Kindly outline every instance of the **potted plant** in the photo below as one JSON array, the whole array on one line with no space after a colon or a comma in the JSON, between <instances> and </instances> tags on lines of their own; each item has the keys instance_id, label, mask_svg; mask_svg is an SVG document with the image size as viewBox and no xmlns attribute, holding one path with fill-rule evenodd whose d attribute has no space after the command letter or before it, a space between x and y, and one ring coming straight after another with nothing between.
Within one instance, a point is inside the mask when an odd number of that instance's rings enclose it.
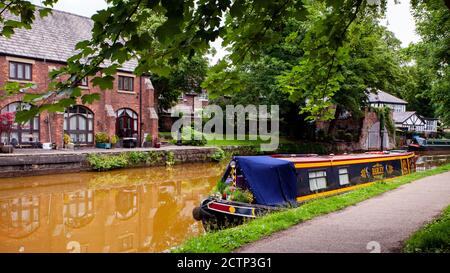
<instances>
[{"instance_id":1,"label":"potted plant","mask_svg":"<svg viewBox=\"0 0 450 273\"><path fill-rule=\"evenodd\" d=\"M152 144L153 138L151 134L147 134L145 138L144 145L144 147L150 147L154 146Z\"/></svg>"},{"instance_id":2,"label":"potted plant","mask_svg":"<svg viewBox=\"0 0 450 273\"><path fill-rule=\"evenodd\" d=\"M158 148L160 148L161 143L159 141L158 136L154 136L152 142L153 140L153 147Z\"/></svg>"},{"instance_id":3,"label":"potted plant","mask_svg":"<svg viewBox=\"0 0 450 273\"><path fill-rule=\"evenodd\" d=\"M99 132L95 134L96 147L99 148L106 149L110 149L111 147L111 145L108 134L107 134L104 132Z\"/></svg>"},{"instance_id":4,"label":"potted plant","mask_svg":"<svg viewBox=\"0 0 450 273\"><path fill-rule=\"evenodd\" d=\"M115 148L119 140L119 137L117 135L113 135L111 138L111 142L112 148Z\"/></svg>"},{"instance_id":5,"label":"potted plant","mask_svg":"<svg viewBox=\"0 0 450 273\"><path fill-rule=\"evenodd\" d=\"M74 144L71 139L71 138L68 134L64 134L64 147L68 149L74 149Z\"/></svg>"}]
</instances>

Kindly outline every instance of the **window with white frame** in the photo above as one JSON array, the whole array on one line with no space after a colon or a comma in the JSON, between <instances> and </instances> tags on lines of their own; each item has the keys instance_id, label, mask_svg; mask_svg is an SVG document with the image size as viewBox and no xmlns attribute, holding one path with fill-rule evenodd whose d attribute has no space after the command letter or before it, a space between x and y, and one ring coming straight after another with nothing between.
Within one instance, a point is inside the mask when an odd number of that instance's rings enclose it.
<instances>
[{"instance_id":1,"label":"window with white frame","mask_svg":"<svg viewBox=\"0 0 450 273\"><path fill-rule=\"evenodd\" d=\"M30 81L32 80L32 64L26 63L9 61L9 78L13 80L17 80Z\"/></svg>"},{"instance_id":2,"label":"window with white frame","mask_svg":"<svg viewBox=\"0 0 450 273\"><path fill-rule=\"evenodd\" d=\"M324 170L320 170L322 171L315 171L309 172L309 178L310 190L313 191L314 191L326 188L327 186L326 171Z\"/></svg>"},{"instance_id":3,"label":"window with white frame","mask_svg":"<svg viewBox=\"0 0 450 273\"><path fill-rule=\"evenodd\" d=\"M123 76L119 75L118 78L118 89L121 91L133 92L134 90L134 78L132 77Z\"/></svg>"},{"instance_id":4,"label":"window with white frame","mask_svg":"<svg viewBox=\"0 0 450 273\"><path fill-rule=\"evenodd\" d=\"M349 184L349 178L348 169L346 168L340 168L339 171L339 181L340 185L345 185Z\"/></svg>"}]
</instances>

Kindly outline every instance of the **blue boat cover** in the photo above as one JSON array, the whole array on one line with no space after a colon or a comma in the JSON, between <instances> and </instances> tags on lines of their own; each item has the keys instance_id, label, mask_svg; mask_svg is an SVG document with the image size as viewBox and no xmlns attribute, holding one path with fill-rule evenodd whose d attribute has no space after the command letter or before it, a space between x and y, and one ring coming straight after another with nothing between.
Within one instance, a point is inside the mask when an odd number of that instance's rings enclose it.
<instances>
[{"instance_id":1,"label":"blue boat cover","mask_svg":"<svg viewBox=\"0 0 450 273\"><path fill-rule=\"evenodd\" d=\"M253 195L257 204L272 206L296 205L297 189L296 185L297 179L295 165L292 162L275 158L268 156L235 156L234 159L237 168L240 169L244 176L249 188ZM223 177L226 178L230 171L230 166Z\"/></svg>"}]
</instances>

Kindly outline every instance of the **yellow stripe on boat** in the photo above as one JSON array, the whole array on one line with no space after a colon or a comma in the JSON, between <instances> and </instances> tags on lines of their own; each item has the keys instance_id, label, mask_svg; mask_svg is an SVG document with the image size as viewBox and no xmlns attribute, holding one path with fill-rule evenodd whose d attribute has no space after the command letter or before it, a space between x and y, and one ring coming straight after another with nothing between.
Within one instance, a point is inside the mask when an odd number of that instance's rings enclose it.
<instances>
[{"instance_id":1,"label":"yellow stripe on boat","mask_svg":"<svg viewBox=\"0 0 450 273\"><path fill-rule=\"evenodd\" d=\"M295 168L303 168L324 167L339 166L343 165L347 165L365 163L388 161L406 159L414 157L414 155L408 155L406 156L384 157L358 159L350 160L329 161L312 163L293 163L295 164Z\"/></svg>"},{"instance_id":2,"label":"yellow stripe on boat","mask_svg":"<svg viewBox=\"0 0 450 273\"><path fill-rule=\"evenodd\" d=\"M301 202L317 198L326 196L333 195L349 191L364 187L366 187L375 183L376 182L370 182L362 184L353 186L351 186L334 190L327 191L313 194L308 195L299 197L297 197L297 201L300 202Z\"/></svg>"}]
</instances>

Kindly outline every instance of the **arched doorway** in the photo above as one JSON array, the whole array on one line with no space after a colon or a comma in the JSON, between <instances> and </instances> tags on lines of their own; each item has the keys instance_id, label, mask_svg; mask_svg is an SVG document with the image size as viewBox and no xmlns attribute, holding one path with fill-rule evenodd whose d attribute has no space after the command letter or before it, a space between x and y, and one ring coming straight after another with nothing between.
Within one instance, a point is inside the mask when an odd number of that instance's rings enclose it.
<instances>
[{"instance_id":1,"label":"arched doorway","mask_svg":"<svg viewBox=\"0 0 450 273\"><path fill-rule=\"evenodd\" d=\"M16 123L14 123L11 133L9 141L8 140L8 135L4 134L0 136L0 143L10 143L27 144L39 142L39 130L40 126L39 121L39 114L32 119L32 120L20 125ZM0 111L1 114L8 113L16 113L17 111L26 110L30 108L29 104L21 102L14 102L7 105L3 108Z\"/></svg>"},{"instance_id":2,"label":"arched doorway","mask_svg":"<svg viewBox=\"0 0 450 273\"><path fill-rule=\"evenodd\" d=\"M86 107L81 105L77 105L66 109L64 116L64 129L65 133L69 135L74 143L79 144L94 144L94 115L92 111Z\"/></svg>"},{"instance_id":3,"label":"arched doorway","mask_svg":"<svg viewBox=\"0 0 450 273\"><path fill-rule=\"evenodd\" d=\"M138 117L137 113L132 110L128 108L121 108L123 109L119 109L116 113L116 133L119 138L130 138L132 137L137 138L138 134Z\"/></svg>"}]
</instances>

